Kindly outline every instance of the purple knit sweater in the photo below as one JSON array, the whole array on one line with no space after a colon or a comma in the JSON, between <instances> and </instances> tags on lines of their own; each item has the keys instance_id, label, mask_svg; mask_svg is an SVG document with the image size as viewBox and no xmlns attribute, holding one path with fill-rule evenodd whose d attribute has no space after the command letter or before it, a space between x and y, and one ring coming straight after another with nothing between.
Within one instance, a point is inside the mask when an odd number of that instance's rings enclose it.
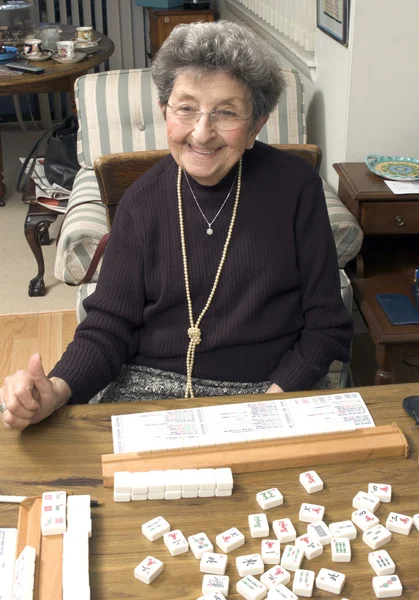
<instances>
[{"instance_id":1,"label":"purple knit sweater","mask_svg":"<svg viewBox=\"0 0 419 600\"><path fill-rule=\"evenodd\" d=\"M352 332L351 317L342 303L335 245L330 227L321 180L315 169L302 159L257 142L243 157L242 191L231 241L215 297L201 323L202 343L197 346L193 376L224 381L273 381L286 391L308 389L326 374L333 359L348 363ZM133 184L125 194L118 207L96 291L84 302L88 315L77 329L75 338L50 374L64 379L72 389L72 402L85 402L115 379L124 363L132 363L185 374L189 324L182 261L176 188L177 166L169 155ZM236 187L213 225L214 235L206 235L207 226L183 177L182 184L183 208L191 294L195 321L207 301L220 260L233 209ZM202 186L190 178L197 199L207 219L211 221L224 201L237 170L237 166L214 187Z\"/></svg>"}]
</instances>

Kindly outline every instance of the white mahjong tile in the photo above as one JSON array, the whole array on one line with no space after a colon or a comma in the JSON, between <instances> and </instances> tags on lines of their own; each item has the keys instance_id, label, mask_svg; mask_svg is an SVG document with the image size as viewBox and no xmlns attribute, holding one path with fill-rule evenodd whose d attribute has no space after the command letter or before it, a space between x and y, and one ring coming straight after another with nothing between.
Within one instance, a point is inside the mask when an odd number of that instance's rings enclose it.
<instances>
[{"instance_id":1,"label":"white mahjong tile","mask_svg":"<svg viewBox=\"0 0 419 600\"><path fill-rule=\"evenodd\" d=\"M354 523L364 532L374 527L379 524L379 520L370 510L363 508L357 510L352 513L351 518Z\"/></svg>"},{"instance_id":2,"label":"white mahjong tile","mask_svg":"<svg viewBox=\"0 0 419 600\"><path fill-rule=\"evenodd\" d=\"M280 544L279 540L266 539L261 541L261 554L264 564L274 565L278 565L280 561Z\"/></svg>"},{"instance_id":3,"label":"white mahjong tile","mask_svg":"<svg viewBox=\"0 0 419 600\"><path fill-rule=\"evenodd\" d=\"M267 600L298 600L298 596L294 594L294 592L290 590L282 584L268 592Z\"/></svg>"},{"instance_id":4,"label":"white mahjong tile","mask_svg":"<svg viewBox=\"0 0 419 600\"><path fill-rule=\"evenodd\" d=\"M303 503L300 508L299 515L299 520L303 522L312 523L318 521L322 521L324 516L325 508L324 506L307 503Z\"/></svg>"},{"instance_id":5,"label":"white mahjong tile","mask_svg":"<svg viewBox=\"0 0 419 600\"><path fill-rule=\"evenodd\" d=\"M222 490L229 490L233 488L233 476L231 468L215 468L216 481L216 485L217 489Z\"/></svg>"},{"instance_id":6,"label":"white mahjong tile","mask_svg":"<svg viewBox=\"0 0 419 600\"><path fill-rule=\"evenodd\" d=\"M315 541L319 541L323 545L331 544L330 543L333 536L331 532L327 525L322 521L312 523L307 525L307 533L312 537L313 537Z\"/></svg>"},{"instance_id":7,"label":"white mahjong tile","mask_svg":"<svg viewBox=\"0 0 419 600\"><path fill-rule=\"evenodd\" d=\"M315 573L314 571L302 569L298 569L295 573L293 584L292 588L293 592L299 596L306 597L311 597L313 592Z\"/></svg>"},{"instance_id":8,"label":"white mahjong tile","mask_svg":"<svg viewBox=\"0 0 419 600\"><path fill-rule=\"evenodd\" d=\"M378 497L371 494L368 494L360 490L353 499L352 506L357 509L365 508L369 509L374 514L380 505L380 500Z\"/></svg>"},{"instance_id":9,"label":"white mahjong tile","mask_svg":"<svg viewBox=\"0 0 419 600\"><path fill-rule=\"evenodd\" d=\"M165 491L164 494L164 499L166 500L170 500L181 499L182 495L181 491L179 490L177 491Z\"/></svg>"},{"instance_id":10,"label":"white mahjong tile","mask_svg":"<svg viewBox=\"0 0 419 600\"><path fill-rule=\"evenodd\" d=\"M67 494L63 491L51 491L42 494L41 513L41 531L43 536L63 534L67 529L66 516Z\"/></svg>"},{"instance_id":11,"label":"white mahjong tile","mask_svg":"<svg viewBox=\"0 0 419 600\"><path fill-rule=\"evenodd\" d=\"M286 585L290 581L291 577L290 573L282 566L278 565L271 568L262 574L260 578L261 583L269 590L270 590L276 587L280 584Z\"/></svg>"},{"instance_id":12,"label":"white mahjong tile","mask_svg":"<svg viewBox=\"0 0 419 600\"><path fill-rule=\"evenodd\" d=\"M215 497L222 497L231 496L232 494L232 489L216 489L215 492Z\"/></svg>"},{"instance_id":13,"label":"white mahjong tile","mask_svg":"<svg viewBox=\"0 0 419 600\"><path fill-rule=\"evenodd\" d=\"M266 510L282 505L284 500L283 496L280 491L276 488L272 488L256 493L256 500L263 510Z\"/></svg>"},{"instance_id":14,"label":"white mahjong tile","mask_svg":"<svg viewBox=\"0 0 419 600\"><path fill-rule=\"evenodd\" d=\"M212 552L203 552L200 562L200 571L203 573L219 575L224 575L226 571L228 559L227 555L215 553L211 551Z\"/></svg>"},{"instance_id":15,"label":"white mahjong tile","mask_svg":"<svg viewBox=\"0 0 419 600\"><path fill-rule=\"evenodd\" d=\"M181 492L181 469L169 469L164 471L165 492L171 491L169 492Z\"/></svg>"},{"instance_id":16,"label":"white mahjong tile","mask_svg":"<svg viewBox=\"0 0 419 600\"><path fill-rule=\"evenodd\" d=\"M233 527L216 536L216 544L222 551L227 553L236 549L241 546L245 543L245 537L237 528Z\"/></svg>"},{"instance_id":17,"label":"white mahjong tile","mask_svg":"<svg viewBox=\"0 0 419 600\"><path fill-rule=\"evenodd\" d=\"M198 492L198 497L202 498L215 497L215 488L213 489L199 489Z\"/></svg>"},{"instance_id":18,"label":"white mahjong tile","mask_svg":"<svg viewBox=\"0 0 419 600\"><path fill-rule=\"evenodd\" d=\"M147 473L148 481L148 494L153 493L163 492L164 494L165 488L165 470L152 470Z\"/></svg>"},{"instance_id":19,"label":"white mahjong tile","mask_svg":"<svg viewBox=\"0 0 419 600\"><path fill-rule=\"evenodd\" d=\"M194 491L198 492L199 488L198 475L198 469L181 469L181 477L182 491L188 491L186 492Z\"/></svg>"},{"instance_id":20,"label":"white mahjong tile","mask_svg":"<svg viewBox=\"0 0 419 600\"><path fill-rule=\"evenodd\" d=\"M331 544L332 562L351 562L351 549L350 540L347 538L336 538L332 537Z\"/></svg>"},{"instance_id":21,"label":"white mahjong tile","mask_svg":"<svg viewBox=\"0 0 419 600\"><path fill-rule=\"evenodd\" d=\"M216 490L216 480L215 469L211 468L204 468L202 469L198 469L198 478L199 490Z\"/></svg>"},{"instance_id":22,"label":"white mahjong tile","mask_svg":"<svg viewBox=\"0 0 419 600\"><path fill-rule=\"evenodd\" d=\"M377 576L381 576L394 574L396 569L396 565L386 550L380 550L373 552L369 553L368 558L369 563L375 572Z\"/></svg>"},{"instance_id":23,"label":"white mahjong tile","mask_svg":"<svg viewBox=\"0 0 419 600\"><path fill-rule=\"evenodd\" d=\"M248 515L248 521L251 537L254 538L265 537L269 535L269 524L266 515L263 513L259 514L252 514Z\"/></svg>"},{"instance_id":24,"label":"white mahjong tile","mask_svg":"<svg viewBox=\"0 0 419 600\"><path fill-rule=\"evenodd\" d=\"M35 547L25 546L15 562L13 579L12 600L25 600L33 597L34 580L36 553Z\"/></svg>"},{"instance_id":25,"label":"white mahjong tile","mask_svg":"<svg viewBox=\"0 0 419 600\"><path fill-rule=\"evenodd\" d=\"M403 592L403 588L400 580L398 576L393 574L388 576L379 576L373 577L372 581L373 589L377 598L390 598L397 597L401 596Z\"/></svg>"},{"instance_id":26,"label":"white mahjong tile","mask_svg":"<svg viewBox=\"0 0 419 600\"><path fill-rule=\"evenodd\" d=\"M328 526L334 537L338 538L343 537L347 538L350 540L356 539L358 534L357 530L354 524L351 520L346 520L344 521L330 523Z\"/></svg>"},{"instance_id":27,"label":"white mahjong tile","mask_svg":"<svg viewBox=\"0 0 419 600\"><path fill-rule=\"evenodd\" d=\"M160 500L165 499L165 491L161 490L162 491L153 492L149 491L147 495L147 499L150 500Z\"/></svg>"},{"instance_id":28,"label":"white mahjong tile","mask_svg":"<svg viewBox=\"0 0 419 600\"><path fill-rule=\"evenodd\" d=\"M411 531L413 523L413 519L409 516L394 512L390 512L387 519L386 523L386 527L389 531L405 535L409 535Z\"/></svg>"},{"instance_id":29,"label":"white mahjong tile","mask_svg":"<svg viewBox=\"0 0 419 600\"><path fill-rule=\"evenodd\" d=\"M198 496L199 491L197 487L195 490L183 490L182 488L181 497L184 498L197 498Z\"/></svg>"},{"instance_id":30,"label":"white mahjong tile","mask_svg":"<svg viewBox=\"0 0 419 600\"><path fill-rule=\"evenodd\" d=\"M282 553L281 562L281 566L290 571L295 571L300 568L302 561L304 557L304 549L301 547L297 547L294 545L286 545Z\"/></svg>"},{"instance_id":31,"label":"white mahjong tile","mask_svg":"<svg viewBox=\"0 0 419 600\"><path fill-rule=\"evenodd\" d=\"M196 559L201 559L205 552L213 552L214 548L213 545L206 534L203 532L202 532L189 536L188 539L189 546Z\"/></svg>"},{"instance_id":32,"label":"white mahjong tile","mask_svg":"<svg viewBox=\"0 0 419 600\"><path fill-rule=\"evenodd\" d=\"M373 495L379 498L381 502L387 503L391 502L392 496L392 486L388 484L378 483L368 483L368 493Z\"/></svg>"},{"instance_id":33,"label":"white mahjong tile","mask_svg":"<svg viewBox=\"0 0 419 600\"><path fill-rule=\"evenodd\" d=\"M142 532L144 536L152 542L162 537L166 533L170 531L170 525L162 516L158 516L142 525Z\"/></svg>"},{"instance_id":34,"label":"white mahjong tile","mask_svg":"<svg viewBox=\"0 0 419 600\"><path fill-rule=\"evenodd\" d=\"M316 587L321 590L326 591L337 594L340 594L344 586L346 577L343 573L338 572L332 569L322 568L319 572L316 578Z\"/></svg>"},{"instance_id":35,"label":"white mahjong tile","mask_svg":"<svg viewBox=\"0 0 419 600\"><path fill-rule=\"evenodd\" d=\"M131 500L131 493L127 492L117 492L114 488L113 497L114 502L130 502Z\"/></svg>"},{"instance_id":36,"label":"white mahjong tile","mask_svg":"<svg viewBox=\"0 0 419 600\"><path fill-rule=\"evenodd\" d=\"M295 540L297 536L296 531L290 519L288 518L281 519L273 520L272 527L274 532L277 538L281 543L285 543L290 542Z\"/></svg>"},{"instance_id":37,"label":"white mahjong tile","mask_svg":"<svg viewBox=\"0 0 419 600\"><path fill-rule=\"evenodd\" d=\"M419 514L415 514L413 517L413 522L417 530L419 531Z\"/></svg>"},{"instance_id":38,"label":"white mahjong tile","mask_svg":"<svg viewBox=\"0 0 419 600\"><path fill-rule=\"evenodd\" d=\"M163 535L163 539L164 543L172 556L176 556L180 554L186 553L189 549L188 543L181 530L173 530L168 532Z\"/></svg>"},{"instance_id":39,"label":"white mahjong tile","mask_svg":"<svg viewBox=\"0 0 419 600\"><path fill-rule=\"evenodd\" d=\"M217 591L218 592L212 592L203 596L202 596L196 600L226 600L226 597L221 592Z\"/></svg>"},{"instance_id":40,"label":"white mahjong tile","mask_svg":"<svg viewBox=\"0 0 419 600\"><path fill-rule=\"evenodd\" d=\"M151 583L160 575L164 568L163 562L158 559L151 556L147 556L134 570L134 574L135 578L144 583L149 584Z\"/></svg>"},{"instance_id":41,"label":"white mahjong tile","mask_svg":"<svg viewBox=\"0 0 419 600\"><path fill-rule=\"evenodd\" d=\"M251 575L248 575L242 579L237 582L236 587L237 592L247 600L263 600L266 596L267 589L263 583L259 582L256 578Z\"/></svg>"},{"instance_id":42,"label":"white mahjong tile","mask_svg":"<svg viewBox=\"0 0 419 600\"><path fill-rule=\"evenodd\" d=\"M221 575L206 574L203 576L202 591L203 595L218 591L222 593L224 596L228 596L229 586L229 576Z\"/></svg>"},{"instance_id":43,"label":"white mahjong tile","mask_svg":"<svg viewBox=\"0 0 419 600\"><path fill-rule=\"evenodd\" d=\"M132 487L132 473L128 471L114 472L114 490L118 493L131 493Z\"/></svg>"},{"instance_id":44,"label":"white mahjong tile","mask_svg":"<svg viewBox=\"0 0 419 600\"><path fill-rule=\"evenodd\" d=\"M392 540L392 535L390 531L382 525L380 523L374 527L364 532L362 538L363 540L371 549L376 550L381 547L387 543Z\"/></svg>"},{"instance_id":45,"label":"white mahjong tile","mask_svg":"<svg viewBox=\"0 0 419 600\"><path fill-rule=\"evenodd\" d=\"M148 500L148 494L139 494L131 493L131 501L144 501Z\"/></svg>"},{"instance_id":46,"label":"white mahjong tile","mask_svg":"<svg viewBox=\"0 0 419 600\"><path fill-rule=\"evenodd\" d=\"M308 493L314 493L323 490L324 483L317 473L313 470L299 474L299 480L301 484Z\"/></svg>"},{"instance_id":47,"label":"white mahjong tile","mask_svg":"<svg viewBox=\"0 0 419 600\"><path fill-rule=\"evenodd\" d=\"M311 560L323 554L324 550L324 546L317 540L313 538L308 534L303 535L298 537L295 541L295 545L302 548L306 559Z\"/></svg>"},{"instance_id":48,"label":"white mahjong tile","mask_svg":"<svg viewBox=\"0 0 419 600\"><path fill-rule=\"evenodd\" d=\"M136 495L143 494L141 495L148 494L148 479L147 472L133 472L131 478L131 493Z\"/></svg>"},{"instance_id":49,"label":"white mahjong tile","mask_svg":"<svg viewBox=\"0 0 419 600\"><path fill-rule=\"evenodd\" d=\"M264 564L262 558L260 554L250 554L236 557L236 566L238 573L240 577L244 577L247 575L258 575L264 573Z\"/></svg>"}]
</instances>

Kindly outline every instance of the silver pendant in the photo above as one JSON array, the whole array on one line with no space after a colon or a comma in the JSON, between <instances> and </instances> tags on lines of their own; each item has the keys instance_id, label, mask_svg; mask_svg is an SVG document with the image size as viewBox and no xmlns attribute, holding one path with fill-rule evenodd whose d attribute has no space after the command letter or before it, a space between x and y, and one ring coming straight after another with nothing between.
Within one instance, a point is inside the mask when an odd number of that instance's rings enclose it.
<instances>
[{"instance_id":1,"label":"silver pendant","mask_svg":"<svg viewBox=\"0 0 419 600\"><path fill-rule=\"evenodd\" d=\"M206 231L207 235L211 236L213 234L213 230L210 226Z\"/></svg>"}]
</instances>

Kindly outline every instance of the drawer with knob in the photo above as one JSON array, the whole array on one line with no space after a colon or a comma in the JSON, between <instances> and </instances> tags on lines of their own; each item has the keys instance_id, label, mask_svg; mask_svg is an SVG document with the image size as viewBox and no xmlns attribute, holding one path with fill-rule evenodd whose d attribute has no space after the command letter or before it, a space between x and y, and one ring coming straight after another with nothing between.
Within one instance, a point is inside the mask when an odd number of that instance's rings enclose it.
<instances>
[{"instance_id":1,"label":"drawer with knob","mask_svg":"<svg viewBox=\"0 0 419 600\"><path fill-rule=\"evenodd\" d=\"M379 235L394 234L398 235L409 234L419 234L419 201L414 201L410 202L370 202L362 204L361 215L361 226L365 234Z\"/></svg>"}]
</instances>

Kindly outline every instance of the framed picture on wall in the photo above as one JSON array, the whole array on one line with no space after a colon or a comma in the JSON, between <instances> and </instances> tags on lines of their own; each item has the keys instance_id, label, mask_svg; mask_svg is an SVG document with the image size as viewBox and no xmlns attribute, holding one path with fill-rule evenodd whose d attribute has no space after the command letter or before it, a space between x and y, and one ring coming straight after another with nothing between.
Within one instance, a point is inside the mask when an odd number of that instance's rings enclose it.
<instances>
[{"instance_id":1,"label":"framed picture on wall","mask_svg":"<svg viewBox=\"0 0 419 600\"><path fill-rule=\"evenodd\" d=\"M349 6L350 0L317 0L317 27L335 39L342 44L346 46L348 45L349 14Z\"/></svg>"}]
</instances>

